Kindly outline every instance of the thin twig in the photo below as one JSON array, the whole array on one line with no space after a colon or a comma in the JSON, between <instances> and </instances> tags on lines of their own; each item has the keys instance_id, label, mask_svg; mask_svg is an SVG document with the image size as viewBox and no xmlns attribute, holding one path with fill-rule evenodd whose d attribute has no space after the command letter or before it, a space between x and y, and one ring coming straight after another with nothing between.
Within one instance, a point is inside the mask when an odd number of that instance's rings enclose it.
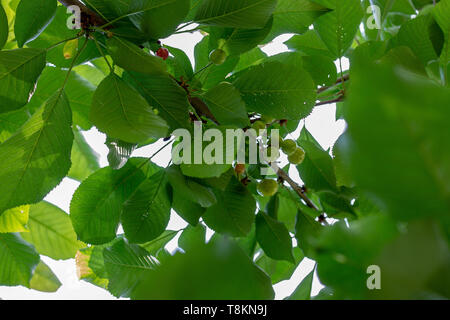
<instances>
[{"instance_id":1,"label":"thin twig","mask_svg":"<svg viewBox=\"0 0 450 320\"><path fill-rule=\"evenodd\" d=\"M331 100L323 101L316 103L317 104L314 106L319 106L329 104L335 103L343 101L343 97L345 96L342 95L337 98Z\"/></svg>"},{"instance_id":2,"label":"thin twig","mask_svg":"<svg viewBox=\"0 0 450 320\"><path fill-rule=\"evenodd\" d=\"M181 30L185 28L190 25L194 24L194 22L192 21L190 22L183 24L185 25L181 25L174 31L176 32Z\"/></svg>"},{"instance_id":3,"label":"thin twig","mask_svg":"<svg viewBox=\"0 0 450 320\"><path fill-rule=\"evenodd\" d=\"M336 81L335 84L336 85L349 80L349 74L347 74L343 76ZM317 91L318 94L322 92L327 90L333 86L326 86L319 88Z\"/></svg>"},{"instance_id":4,"label":"thin twig","mask_svg":"<svg viewBox=\"0 0 450 320\"><path fill-rule=\"evenodd\" d=\"M66 42L73 40L78 39L83 36L82 34L80 35L78 35L74 37L63 40L56 43L47 48L46 51L52 50L54 48Z\"/></svg>"},{"instance_id":5,"label":"thin twig","mask_svg":"<svg viewBox=\"0 0 450 320\"><path fill-rule=\"evenodd\" d=\"M98 41L95 37L95 35L93 38L97 48L103 57L111 72L112 73L114 73L114 69L109 62L103 51L100 46Z\"/></svg>"},{"instance_id":6,"label":"thin twig","mask_svg":"<svg viewBox=\"0 0 450 320\"><path fill-rule=\"evenodd\" d=\"M191 79L193 78L208 68L214 64L211 62L208 63L208 64L194 73Z\"/></svg>"},{"instance_id":7,"label":"thin twig","mask_svg":"<svg viewBox=\"0 0 450 320\"><path fill-rule=\"evenodd\" d=\"M288 174L276 164L272 163L271 165L273 169L277 168L276 173L282 180L287 182L306 204L309 207L318 211L320 211L319 210L315 204L310 200L301 187L296 182L292 180Z\"/></svg>"},{"instance_id":8,"label":"thin twig","mask_svg":"<svg viewBox=\"0 0 450 320\"><path fill-rule=\"evenodd\" d=\"M191 33L196 31L200 30L200 27L197 27L192 29L186 30L182 30L174 32L173 34Z\"/></svg>"},{"instance_id":9,"label":"thin twig","mask_svg":"<svg viewBox=\"0 0 450 320\"><path fill-rule=\"evenodd\" d=\"M62 87L61 89L61 93L63 91L68 81L70 75L75 65L76 61L79 57L86 47L88 43L88 38L86 38L81 48L77 53L73 59L68 71Z\"/></svg>"}]
</instances>

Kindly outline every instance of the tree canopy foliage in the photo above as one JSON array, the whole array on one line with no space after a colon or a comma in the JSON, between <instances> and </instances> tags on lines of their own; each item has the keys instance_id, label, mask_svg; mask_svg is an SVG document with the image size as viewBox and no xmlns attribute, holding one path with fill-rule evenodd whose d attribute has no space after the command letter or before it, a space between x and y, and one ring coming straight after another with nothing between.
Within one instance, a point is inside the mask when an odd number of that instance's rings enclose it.
<instances>
[{"instance_id":1,"label":"tree canopy foliage","mask_svg":"<svg viewBox=\"0 0 450 320\"><path fill-rule=\"evenodd\" d=\"M78 277L121 297L136 299L274 299L273 284L290 278L304 257L315 260L317 277L325 287L314 299L450 299L450 88L450 0L0 0L0 285L25 287L46 292L56 291L62 284L40 257L46 256L56 260L76 259ZM204 129L255 129L280 130L281 151L290 157L288 166L262 172L275 162L260 157L257 164L231 163L170 164L162 168L147 158L131 156L136 149L165 139L164 147L173 148L181 141L172 134L179 128L194 132L198 120ZM296 142L289 137L317 106L336 103L336 119L344 119L348 127L333 147L326 151L304 126ZM80 182L67 213L43 199L67 176ZM182 49L163 44L169 35L200 31L203 37L195 47L195 64ZM109 166L100 168L96 151L86 142L82 133L94 127L106 135ZM282 34L294 34L285 43L290 51L268 57L260 48ZM288 299L311 299L312 272L301 283ZM381 269L381 290L368 286L370 265ZM168 230L170 215L175 213L190 224L182 230ZM165 245L177 236L180 251L169 253ZM71 4L80 6L80 17L66 10ZM297 171L304 185L297 184L288 174ZM259 147L270 149L272 141L264 144L259 140ZM67 27L72 22L80 23L79 30ZM348 59L350 68L343 71L343 59ZM208 228L215 232L210 239L205 236Z\"/></svg>"}]
</instances>

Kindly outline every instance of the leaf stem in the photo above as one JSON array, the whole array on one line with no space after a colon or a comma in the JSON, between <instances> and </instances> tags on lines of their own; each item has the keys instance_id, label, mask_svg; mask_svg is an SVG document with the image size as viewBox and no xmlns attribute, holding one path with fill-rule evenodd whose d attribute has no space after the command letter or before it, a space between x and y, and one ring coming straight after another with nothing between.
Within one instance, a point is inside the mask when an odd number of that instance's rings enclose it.
<instances>
[{"instance_id":1,"label":"leaf stem","mask_svg":"<svg viewBox=\"0 0 450 320\"><path fill-rule=\"evenodd\" d=\"M78 39L84 35L82 34L80 35L75 36L77 37L72 37L58 42L54 44L47 48L46 47L46 51L49 51L58 46L66 42L73 40Z\"/></svg>"},{"instance_id":2,"label":"leaf stem","mask_svg":"<svg viewBox=\"0 0 450 320\"><path fill-rule=\"evenodd\" d=\"M199 30L201 29L199 26L192 29L186 30L175 31L173 34L177 34L188 33L194 32Z\"/></svg>"},{"instance_id":3,"label":"leaf stem","mask_svg":"<svg viewBox=\"0 0 450 320\"><path fill-rule=\"evenodd\" d=\"M341 75L341 79L343 79L344 78L342 64L342 57L339 58L340 71ZM343 91L345 92L345 81L343 81L341 82Z\"/></svg>"},{"instance_id":4,"label":"leaf stem","mask_svg":"<svg viewBox=\"0 0 450 320\"><path fill-rule=\"evenodd\" d=\"M170 140L160 148L152 155L148 158L149 161L162 151L162 150L172 143L175 140L173 139Z\"/></svg>"},{"instance_id":5,"label":"leaf stem","mask_svg":"<svg viewBox=\"0 0 450 320\"><path fill-rule=\"evenodd\" d=\"M63 85L60 90L62 92L66 85L73 68L75 65L76 61L79 57L86 47L88 42L88 39L87 36L81 48L73 59L68 71L65 79Z\"/></svg>"},{"instance_id":6,"label":"leaf stem","mask_svg":"<svg viewBox=\"0 0 450 320\"><path fill-rule=\"evenodd\" d=\"M208 63L208 64L197 71L195 72L190 80L194 78L194 77L202 72L214 64L211 62Z\"/></svg>"},{"instance_id":7,"label":"leaf stem","mask_svg":"<svg viewBox=\"0 0 450 320\"><path fill-rule=\"evenodd\" d=\"M113 72L114 74L114 69L109 62L105 55L103 50L101 48L98 41L94 36L93 38L97 48L101 54L108 66L112 74Z\"/></svg>"},{"instance_id":8,"label":"leaf stem","mask_svg":"<svg viewBox=\"0 0 450 320\"><path fill-rule=\"evenodd\" d=\"M191 22L185 23L185 24L178 27L175 31L176 32L177 32L187 27L188 26L192 25L193 24L195 23L192 21Z\"/></svg>"}]
</instances>

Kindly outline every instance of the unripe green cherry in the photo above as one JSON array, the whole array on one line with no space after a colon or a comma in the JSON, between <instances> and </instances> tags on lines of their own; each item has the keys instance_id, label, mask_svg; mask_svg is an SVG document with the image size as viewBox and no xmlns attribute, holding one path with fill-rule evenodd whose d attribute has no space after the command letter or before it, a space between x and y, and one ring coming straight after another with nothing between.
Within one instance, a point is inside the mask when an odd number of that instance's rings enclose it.
<instances>
[{"instance_id":1,"label":"unripe green cherry","mask_svg":"<svg viewBox=\"0 0 450 320\"><path fill-rule=\"evenodd\" d=\"M255 121L252 125L252 130L253 128L256 132L258 136L259 135L259 131L265 129L266 129L266 124L263 122L259 120L257 121Z\"/></svg>"},{"instance_id":2,"label":"unripe green cherry","mask_svg":"<svg viewBox=\"0 0 450 320\"><path fill-rule=\"evenodd\" d=\"M297 145L295 141L291 139L286 139L280 143L281 148L284 153L289 156L295 152L297 148Z\"/></svg>"},{"instance_id":3,"label":"unripe green cherry","mask_svg":"<svg viewBox=\"0 0 450 320\"><path fill-rule=\"evenodd\" d=\"M275 118L269 116L263 115L261 117L261 121L262 121L267 124L270 124L274 122L275 120Z\"/></svg>"},{"instance_id":4,"label":"unripe green cherry","mask_svg":"<svg viewBox=\"0 0 450 320\"><path fill-rule=\"evenodd\" d=\"M257 189L259 193L263 196L273 196L278 190L278 185L277 181L268 179L264 179L258 184Z\"/></svg>"},{"instance_id":5,"label":"unripe green cherry","mask_svg":"<svg viewBox=\"0 0 450 320\"><path fill-rule=\"evenodd\" d=\"M227 57L227 55L225 51L221 49L216 49L211 52L210 57L209 57L211 62L217 65L222 65L225 61Z\"/></svg>"},{"instance_id":6,"label":"unripe green cherry","mask_svg":"<svg viewBox=\"0 0 450 320\"><path fill-rule=\"evenodd\" d=\"M298 165L302 163L304 161L305 157L305 152L301 147L297 147L295 151L290 155L288 156L288 160L291 164Z\"/></svg>"}]
</instances>

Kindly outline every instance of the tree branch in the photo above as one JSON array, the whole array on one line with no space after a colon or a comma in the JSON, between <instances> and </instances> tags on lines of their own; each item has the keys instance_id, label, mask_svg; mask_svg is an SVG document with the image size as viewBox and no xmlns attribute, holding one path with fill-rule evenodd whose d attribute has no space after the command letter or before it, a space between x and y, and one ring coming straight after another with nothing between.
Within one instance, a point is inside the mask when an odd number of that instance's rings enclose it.
<instances>
[{"instance_id":1,"label":"tree branch","mask_svg":"<svg viewBox=\"0 0 450 320\"><path fill-rule=\"evenodd\" d=\"M348 80L349 80L349 74L347 74L337 80L335 84L336 85L344 82ZM317 91L318 94L330 88L329 86L326 86L319 88Z\"/></svg>"},{"instance_id":2,"label":"tree branch","mask_svg":"<svg viewBox=\"0 0 450 320\"><path fill-rule=\"evenodd\" d=\"M328 104L335 103L343 101L343 97L345 96L342 95L338 97L338 98L330 100L318 102L315 106L319 106Z\"/></svg>"},{"instance_id":3,"label":"tree branch","mask_svg":"<svg viewBox=\"0 0 450 320\"><path fill-rule=\"evenodd\" d=\"M82 15L83 15L88 18L89 24L95 26L101 26L107 23L109 21L107 21L97 13L91 9L87 7L84 3L79 0L58 0L60 3L67 7L73 6L74 5L79 7L81 11Z\"/></svg>"},{"instance_id":4,"label":"tree branch","mask_svg":"<svg viewBox=\"0 0 450 320\"><path fill-rule=\"evenodd\" d=\"M309 207L318 211L320 211L319 210L315 204L310 200L303 190L301 186L299 186L296 182L292 180L288 174L276 164L275 163L271 163L272 169L276 169L276 173L282 180L287 182L300 197L306 204Z\"/></svg>"}]
</instances>

